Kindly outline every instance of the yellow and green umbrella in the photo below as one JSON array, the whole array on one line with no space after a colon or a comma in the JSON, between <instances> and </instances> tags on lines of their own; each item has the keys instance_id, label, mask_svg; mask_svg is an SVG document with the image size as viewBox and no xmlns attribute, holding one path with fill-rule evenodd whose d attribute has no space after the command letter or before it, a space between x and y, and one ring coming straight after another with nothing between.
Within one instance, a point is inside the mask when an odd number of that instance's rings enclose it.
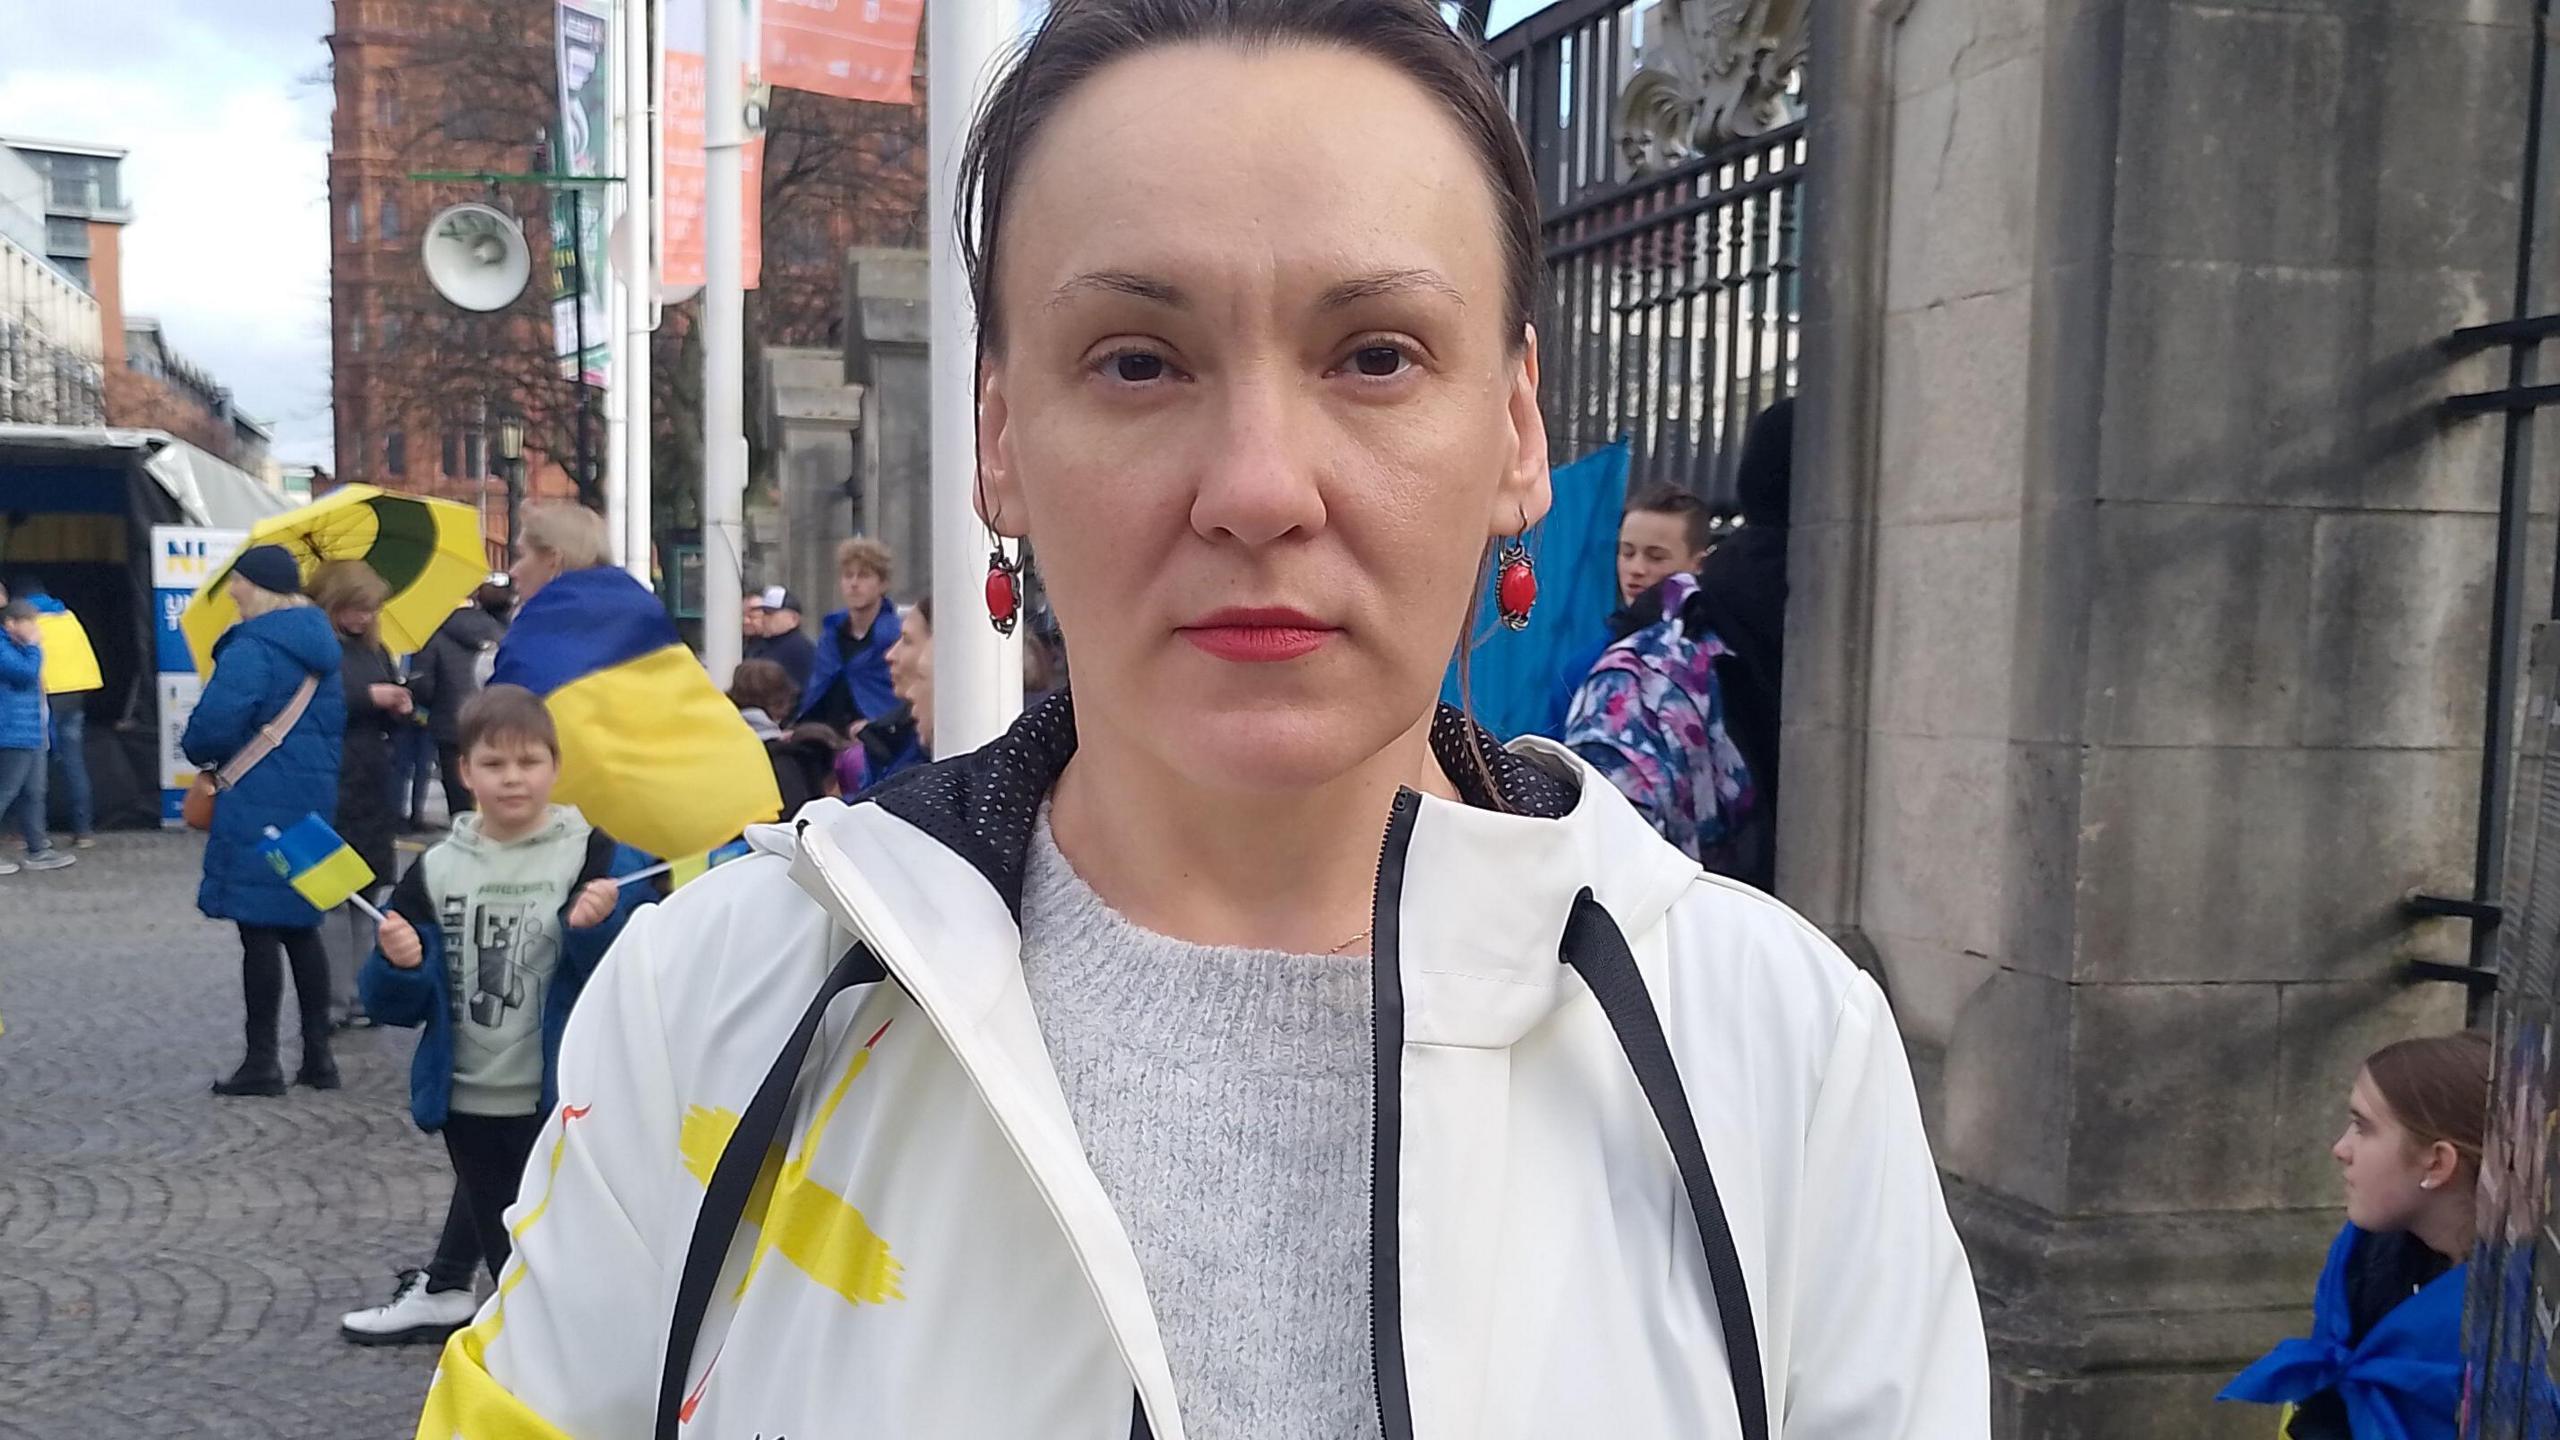
<instances>
[{"instance_id":1,"label":"yellow and green umbrella","mask_svg":"<svg viewBox=\"0 0 2560 1440\"><path fill-rule=\"evenodd\" d=\"M362 560L389 585L392 594L379 615L383 644L395 654L415 653L489 574L479 518L471 508L441 500L351 484L310 505L262 521L252 528L243 547L276 544L296 555L306 583L322 563L338 560ZM226 590L233 571L227 562L199 588L181 616L180 625L199 673L211 673L213 643L240 618Z\"/></svg>"}]
</instances>

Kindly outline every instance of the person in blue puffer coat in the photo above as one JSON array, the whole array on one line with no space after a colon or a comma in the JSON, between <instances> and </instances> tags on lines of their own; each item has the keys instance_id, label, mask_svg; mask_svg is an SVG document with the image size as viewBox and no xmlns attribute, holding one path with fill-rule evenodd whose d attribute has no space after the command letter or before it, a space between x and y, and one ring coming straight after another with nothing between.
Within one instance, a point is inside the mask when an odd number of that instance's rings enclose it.
<instances>
[{"instance_id":1,"label":"person in blue puffer coat","mask_svg":"<svg viewBox=\"0 0 2560 1440\"><path fill-rule=\"evenodd\" d=\"M340 643L328 619L302 595L299 565L281 546L249 548L236 560L228 591L243 618L214 644L214 668L180 741L188 761L209 769L222 767L286 710L306 679L315 685L306 708L277 747L217 799L198 898L202 914L238 924L242 942L247 1055L238 1070L212 1087L217 1094L271 1096L284 1094L276 1028L288 958L300 1012L303 1057L296 1082L318 1089L336 1089L340 1080L331 1055L327 960L319 928L322 917L266 860L258 849L268 827L287 829L312 815L335 815L345 717Z\"/></svg>"},{"instance_id":2,"label":"person in blue puffer coat","mask_svg":"<svg viewBox=\"0 0 2560 1440\"><path fill-rule=\"evenodd\" d=\"M50 846L44 821L47 744L43 679L44 660L37 611L25 600L10 601L0 593L0 648L0 825L15 820L29 850L25 864L0 859L0 875L13 875L24 869L43 871L71 865L73 857Z\"/></svg>"}]
</instances>

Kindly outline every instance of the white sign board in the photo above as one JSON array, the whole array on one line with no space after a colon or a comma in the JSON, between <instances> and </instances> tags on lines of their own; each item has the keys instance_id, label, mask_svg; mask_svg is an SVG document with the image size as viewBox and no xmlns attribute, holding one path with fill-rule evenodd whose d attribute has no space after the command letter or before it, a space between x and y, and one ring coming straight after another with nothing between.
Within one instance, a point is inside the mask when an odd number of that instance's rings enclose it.
<instances>
[{"instance_id":1,"label":"white sign board","mask_svg":"<svg viewBox=\"0 0 2560 1440\"><path fill-rule=\"evenodd\" d=\"M197 771L180 752L179 741L202 690L200 681L179 620L197 589L237 553L246 540L246 532L182 526L154 526L151 539L151 577L155 600L155 647L158 675L161 807L163 826L178 826L183 798Z\"/></svg>"}]
</instances>

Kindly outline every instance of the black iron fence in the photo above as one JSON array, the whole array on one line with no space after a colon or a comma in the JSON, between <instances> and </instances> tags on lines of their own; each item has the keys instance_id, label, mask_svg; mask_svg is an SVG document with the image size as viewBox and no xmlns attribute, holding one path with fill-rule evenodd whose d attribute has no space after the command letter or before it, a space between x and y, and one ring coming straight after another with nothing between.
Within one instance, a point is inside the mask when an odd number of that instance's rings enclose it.
<instances>
[{"instance_id":1,"label":"black iron fence","mask_svg":"<svg viewBox=\"0 0 2560 1440\"><path fill-rule=\"evenodd\" d=\"M1550 278L1539 321L1545 411L1555 455L1565 460L1626 434L1632 443L1631 487L1670 482L1729 503L1742 436L1750 416L1796 389L1801 307L1799 276L1806 141L1801 117L1761 135L1643 171L1631 158L1618 121L1618 99L1636 68L1653 7L1647 0L1565 0L1493 39L1490 46L1540 186Z\"/></svg>"},{"instance_id":2,"label":"black iron fence","mask_svg":"<svg viewBox=\"0 0 2560 1440\"><path fill-rule=\"evenodd\" d=\"M2532 828L2537 798L2516 787L2518 699L2532 619L2527 612L2527 554L2537 517L2535 489L2537 416L2560 405L2560 384L2551 383L2543 349L2560 341L2560 316L2548 278L2549 202L2560 189L2560 88L2552 82L2554 0L2538 0L2536 24L2527 32L2525 128L2517 192L2519 204L2509 316L2459 329L2445 343L2453 356L2504 350L2504 385L2494 390L2453 395L2441 403L2448 424L2498 417L2502 427L2502 459L2484 707L2481 779L2471 896L2413 896L2409 906L2419 914L2461 917L2472 924L2469 966L2456 968L2420 963L2410 967L2419 978L2460 981L2472 987L2472 1018L2478 1019L2501 982L2500 928L2523 891L2542 884L2560 886L2560 868L2547 878L2509 868L2514 828ZM2547 620L2560 625L2560 572L2555 572Z\"/></svg>"}]
</instances>

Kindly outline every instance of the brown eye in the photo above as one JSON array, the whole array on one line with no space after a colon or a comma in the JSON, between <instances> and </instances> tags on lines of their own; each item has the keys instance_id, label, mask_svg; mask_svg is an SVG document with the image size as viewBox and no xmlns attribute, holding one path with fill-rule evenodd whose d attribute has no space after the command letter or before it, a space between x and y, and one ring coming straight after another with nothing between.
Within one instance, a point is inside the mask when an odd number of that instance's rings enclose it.
<instances>
[{"instance_id":1,"label":"brown eye","mask_svg":"<svg viewBox=\"0 0 2560 1440\"><path fill-rule=\"evenodd\" d=\"M1162 378L1165 368L1162 357L1144 353L1132 353L1115 357L1110 365L1115 379L1128 383L1144 383Z\"/></svg>"},{"instance_id":2,"label":"brown eye","mask_svg":"<svg viewBox=\"0 0 2560 1440\"><path fill-rule=\"evenodd\" d=\"M1354 366L1360 374L1373 378L1391 378L1402 371L1408 360L1402 351L1392 346L1376 345L1361 348L1353 357Z\"/></svg>"}]
</instances>

